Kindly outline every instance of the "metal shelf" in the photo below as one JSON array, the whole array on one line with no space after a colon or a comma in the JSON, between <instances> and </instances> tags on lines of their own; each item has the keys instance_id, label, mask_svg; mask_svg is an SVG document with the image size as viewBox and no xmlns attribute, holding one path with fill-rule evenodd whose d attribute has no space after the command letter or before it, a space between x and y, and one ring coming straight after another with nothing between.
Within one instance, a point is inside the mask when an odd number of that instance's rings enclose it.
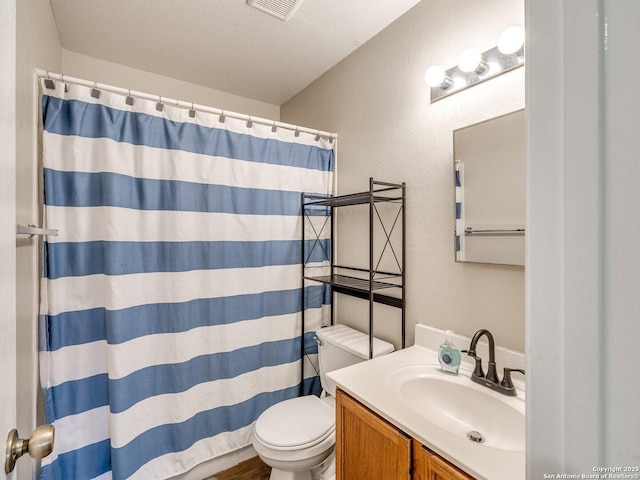
<instances>
[{"instance_id":1,"label":"metal shelf","mask_svg":"<svg viewBox=\"0 0 640 480\"><path fill-rule=\"evenodd\" d=\"M359 290L369 291L369 280L345 275L335 274L330 275L316 276L305 276L305 279L312 280L332 285ZM400 285L374 280L371 286L371 290L378 290L388 288L400 287Z\"/></svg>"},{"instance_id":2,"label":"metal shelf","mask_svg":"<svg viewBox=\"0 0 640 480\"><path fill-rule=\"evenodd\" d=\"M305 232L305 224L309 221L315 235L315 241L309 252L302 251L303 281L314 281L330 285L333 293L339 293L369 301L369 355L371 359L373 347L373 338L374 302L401 309L401 347L405 348L405 224L406 214L405 209L406 185L376 181L370 177L369 191L331 197L309 194L302 194L302 213L303 219L302 232L303 246L307 240ZM356 268L337 265L332 261L335 257L335 208L368 204L369 230L368 240L369 250L369 268ZM331 230L331 248L329 252L323 251L324 261L330 263L326 267L330 273L321 275L306 275L311 251L319 244L326 222L318 232L310 219L319 212L328 217ZM375 204L379 203L395 204L397 208L392 225L387 225ZM393 255L399 272L384 272L378 269L386 249ZM379 239L382 232L386 237L385 244L376 261L374 257L374 236ZM394 227L401 224L400 246L395 247L391 240ZM305 307L303 294L302 315L302 327L304 332L304 313ZM334 324L334 306L331 302L331 323ZM396 248L401 248L401 255L397 254ZM380 230L375 236L376 224ZM337 273L347 270L349 274Z\"/></svg>"},{"instance_id":3,"label":"metal shelf","mask_svg":"<svg viewBox=\"0 0 640 480\"><path fill-rule=\"evenodd\" d=\"M371 288L369 288L369 280L346 275L334 274L329 275L317 276L305 276L304 279L324 283L332 286L335 292L344 294L364 299L369 299L370 293L379 290L393 288L401 288L401 285L375 280L371 283ZM403 307L402 298L376 293L372 293L372 302L379 303L399 308ZM396 277L400 278L400 274Z\"/></svg>"},{"instance_id":4,"label":"metal shelf","mask_svg":"<svg viewBox=\"0 0 640 480\"><path fill-rule=\"evenodd\" d=\"M306 196L306 200L305 207L315 206L332 207L338 207L360 205L366 205L371 203L386 202L402 202L402 197L393 197L378 195L373 195L369 192L363 192L359 193L334 197ZM387 191L392 189L383 189Z\"/></svg>"}]
</instances>

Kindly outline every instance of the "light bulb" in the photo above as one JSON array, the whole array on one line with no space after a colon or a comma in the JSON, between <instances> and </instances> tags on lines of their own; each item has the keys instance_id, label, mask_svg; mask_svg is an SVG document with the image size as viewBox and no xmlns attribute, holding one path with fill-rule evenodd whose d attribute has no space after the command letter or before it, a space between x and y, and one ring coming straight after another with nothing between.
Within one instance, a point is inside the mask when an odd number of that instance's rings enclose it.
<instances>
[{"instance_id":1,"label":"light bulb","mask_svg":"<svg viewBox=\"0 0 640 480\"><path fill-rule=\"evenodd\" d=\"M424 78L427 85L432 88L437 87L447 88L451 82L449 78L446 75L444 68L438 65L432 65L426 72Z\"/></svg>"},{"instance_id":2,"label":"light bulb","mask_svg":"<svg viewBox=\"0 0 640 480\"><path fill-rule=\"evenodd\" d=\"M486 63L483 61L482 56L479 50L475 48L471 48L463 51L460 55L458 65L460 69L464 72L475 72L479 73L486 69Z\"/></svg>"},{"instance_id":3,"label":"light bulb","mask_svg":"<svg viewBox=\"0 0 640 480\"><path fill-rule=\"evenodd\" d=\"M515 53L521 49L524 44L525 38L525 33L523 28L519 26L513 26L506 29L500 36L498 42L498 48L500 52L507 55Z\"/></svg>"}]
</instances>

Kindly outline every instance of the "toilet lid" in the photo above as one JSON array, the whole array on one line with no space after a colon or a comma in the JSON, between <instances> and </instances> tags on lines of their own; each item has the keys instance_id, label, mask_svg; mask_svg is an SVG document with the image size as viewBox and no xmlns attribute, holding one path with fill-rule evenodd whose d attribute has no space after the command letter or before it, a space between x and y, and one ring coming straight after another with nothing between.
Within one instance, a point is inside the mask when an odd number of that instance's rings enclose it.
<instances>
[{"instance_id":1,"label":"toilet lid","mask_svg":"<svg viewBox=\"0 0 640 480\"><path fill-rule=\"evenodd\" d=\"M255 426L254 435L264 443L274 447L284 448L301 447L310 444L316 444L328 437L335 429L335 412L329 405L313 395L309 395L284 401L274 405L267 409L258 419Z\"/></svg>"}]
</instances>

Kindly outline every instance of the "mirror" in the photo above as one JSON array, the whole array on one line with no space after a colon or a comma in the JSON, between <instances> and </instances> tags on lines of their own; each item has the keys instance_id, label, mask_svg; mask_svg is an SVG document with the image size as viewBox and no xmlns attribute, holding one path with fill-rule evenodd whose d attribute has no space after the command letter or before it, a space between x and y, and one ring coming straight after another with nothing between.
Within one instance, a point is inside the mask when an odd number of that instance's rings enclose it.
<instances>
[{"instance_id":1,"label":"mirror","mask_svg":"<svg viewBox=\"0 0 640 480\"><path fill-rule=\"evenodd\" d=\"M525 245L525 129L524 110L520 110L454 131L454 167L456 224L455 243L456 261L513 265L524 265Z\"/></svg>"}]
</instances>

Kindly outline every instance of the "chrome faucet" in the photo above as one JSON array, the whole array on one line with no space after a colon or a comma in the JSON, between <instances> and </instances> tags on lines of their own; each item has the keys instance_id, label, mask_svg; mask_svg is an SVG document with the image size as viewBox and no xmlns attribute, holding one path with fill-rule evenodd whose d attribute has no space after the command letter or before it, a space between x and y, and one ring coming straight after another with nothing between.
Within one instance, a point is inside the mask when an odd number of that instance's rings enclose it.
<instances>
[{"instance_id":1,"label":"chrome faucet","mask_svg":"<svg viewBox=\"0 0 640 480\"><path fill-rule=\"evenodd\" d=\"M462 350L475 360L475 368L471 375L471 380L494 390L500 393L511 396L516 396L517 392L511 380L511 372L519 372L525 375L525 371L521 369L504 368L504 373L502 381L499 380L496 370L495 353L495 344L493 336L489 330L481 329L476 332L472 339L468 350ZM476 351L477 343L482 336L486 336L488 340L489 352L489 357L488 370L485 376L482 366L482 359L476 355Z\"/></svg>"}]
</instances>

